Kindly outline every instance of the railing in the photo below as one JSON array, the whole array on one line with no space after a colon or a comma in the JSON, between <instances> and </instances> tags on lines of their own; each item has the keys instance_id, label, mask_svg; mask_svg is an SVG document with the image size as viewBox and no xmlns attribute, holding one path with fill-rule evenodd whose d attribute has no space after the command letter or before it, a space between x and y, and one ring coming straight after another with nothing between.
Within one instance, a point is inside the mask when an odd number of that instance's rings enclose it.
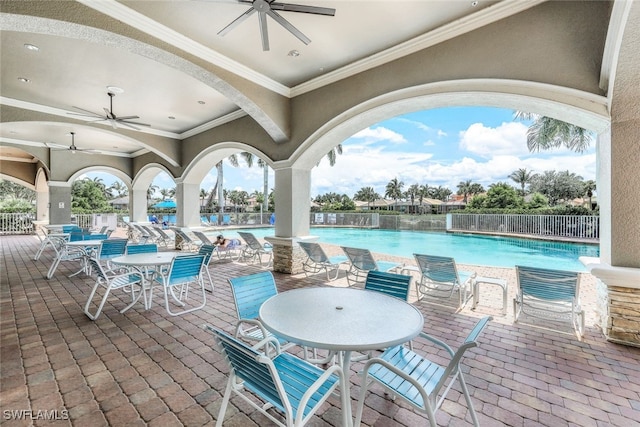
<instances>
[{"instance_id":1,"label":"railing","mask_svg":"<svg viewBox=\"0 0 640 427\"><path fill-rule=\"evenodd\" d=\"M34 231L34 227L32 222L35 218L35 214L29 213L0 213L0 234L32 234Z\"/></svg>"},{"instance_id":2,"label":"railing","mask_svg":"<svg viewBox=\"0 0 640 427\"><path fill-rule=\"evenodd\" d=\"M324 225L328 226L341 227L341 226L348 227L379 228L380 215L377 213L310 213L310 224L313 226L320 226Z\"/></svg>"},{"instance_id":3,"label":"railing","mask_svg":"<svg viewBox=\"0 0 640 427\"><path fill-rule=\"evenodd\" d=\"M595 240L599 239L599 216L530 215L490 214L447 214L447 231L456 231L481 232L501 234L513 234L548 237L591 239Z\"/></svg>"}]
</instances>

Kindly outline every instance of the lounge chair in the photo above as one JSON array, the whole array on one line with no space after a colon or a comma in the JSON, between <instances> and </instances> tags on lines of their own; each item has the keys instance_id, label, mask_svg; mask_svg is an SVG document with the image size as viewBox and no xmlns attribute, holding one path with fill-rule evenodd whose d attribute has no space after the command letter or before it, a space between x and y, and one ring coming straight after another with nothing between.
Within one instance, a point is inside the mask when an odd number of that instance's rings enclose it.
<instances>
[{"instance_id":1,"label":"lounge chair","mask_svg":"<svg viewBox=\"0 0 640 427\"><path fill-rule=\"evenodd\" d=\"M356 283L364 283L364 282L369 271L373 270L387 272L401 268L402 264L392 262L375 260L372 254L368 249L364 249L347 247L341 247L349 261L350 266L346 276L349 286Z\"/></svg>"},{"instance_id":2,"label":"lounge chair","mask_svg":"<svg viewBox=\"0 0 640 427\"><path fill-rule=\"evenodd\" d=\"M241 258L244 250L241 240L233 238L234 239L229 239L230 243L226 246L216 245L214 251L217 255L219 259L229 259L237 261Z\"/></svg>"},{"instance_id":3,"label":"lounge chair","mask_svg":"<svg viewBox=\"0 0 640 427\"><path fill-rule=\"evenodd\" d=\"M191 238L188 234L181 229L177 227L171 227L175 234L177 239L176 248L180 250L197 251L199 247L203 243L197 242Z\"/></svg>"},{"instance_id":4,"label":"lounge chair","mask_svg":"<svg viewBox=\"0 0 640 427\"><path fill-rule=\"evenodd\" d=\"M458 271L454 258L413 253L421 277L417 283L418 297L420 299L425 297L450 298L457 290L459 297L458 309L461 309L467 301L472 295L472 291L473 281L476 276L476 272Z\"/></svg>"},{"instance_id":5,"label":"lounge chair","mask_svg":"<svg viewBox=\"0 0 640 427\"><path fill-rule=\"evenodd\" d=\"M387 349L381 355L366 362L362 374L361 394L357 405L355 426L359 426L362 418L364 402L369 384L374 381L380 385L394 397L399 397L415 409L426 414L431 427L437 427L435 413L439 409L456 379L458 379L474 426L480 426L461 369L460 364L465 351L476 346L478 337L492 317L486 317L479 320L471 331L462 345L454 352L449 345L423 332L418 336L443 349L448 353L450 360L446 366L442 366L413 351L401 345Z\"/></svg>"},{"instance_id":6,"label":"lounge chair","mask_svg":"<svg viewBox=\"0 0 640 427\"><path fill-rule=\"evenodd\" d=\"M514 300L514 322L518 322L519 317L522 312L531 316L553 321L562 321L571 323L579 338L583 336L585 317L580 305L580 276L577 272L520 266L516 266L517 285L516 296Z\"/></svg>"},{"instance_id":7,"label":"lounge chair","mask_svg":"<svg viewBox=\"0 0 640 427\"><path fill-rule=\"evenodd\" d=\"M248 259L255 263L256 258L261 266L269 267L267 266L271 265L273 254L273 249L272 245L268 243L262 244L252 233L239 231L238 234L244 240L246 245L242 251L241 258ZM268 262L264 265L263 265L263 255L268 255Z\"/></svg>"},{"instance_id":8,"label":"lounge chair","mask_svg":"<svg viewBox=\"0 0 640 427\"><path fill-rule=\"evenodd\" d=\"M320 244L312 242L299 242L300 246L306 254L307 258L303 264L303 270L306 276L313 275L323 271L326 273L327 281L335 280L338 276L340 267L343 264L348 263L348 258L342 255L338 256L328 257L322 248ZM329 274L335 271L334 275Z\"/></svg>"},{"instance_id":9,"label":"lounge chair","mask_svg":"<svg viewBox=\"0 0 640 427\"><path fill-rule=\"evenodd\" d=\"M194 230L194 231L191 232L202 242L202 244L210 245L214 245L214 244L203 232Z\"/></svg>"}]
</instances>

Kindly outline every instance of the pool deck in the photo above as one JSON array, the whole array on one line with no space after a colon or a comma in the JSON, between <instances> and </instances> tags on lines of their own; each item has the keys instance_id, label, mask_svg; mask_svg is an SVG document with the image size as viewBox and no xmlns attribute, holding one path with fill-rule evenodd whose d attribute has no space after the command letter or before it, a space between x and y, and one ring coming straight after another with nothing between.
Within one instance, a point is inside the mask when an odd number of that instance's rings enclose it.
<instances>
[{"instance_id":1,"label":"pool deck","mask_svg":"<svg viewBox=\"0 0 640 427\"><path fill-rule=\"evenodd\" d=\"M85 276L67 277L75 266L62 264L52 280L44 279L53 254L46 250L39 262L32 259L39 243L35 236L4 236L0 238L2 261L0 272L0 407L3 426L51 425L52 421L24 419L41 411L58 410L59 419L53 424L63 426L205 426L214 425L227 378L227 370L219 353L212 348L213 338L201 327L206 322L231 333L236 317L228 278L262 271L254 265L214 260L209 267L216 286L204 309L178 317L170 317L158 303L148 312L138 305L122 315L117 310L125 305L116 291L97 321L91 321L81 311L94 281ZM472 311L469 304L457 312L452 301L416 301L414 288L411 302L425 315L425 331L457 347L478 318L488 314L495 316L479 340L480 346L467 352L462 367L481 426L640 426L640 349L607 342L595 323L595 278L583 273L581 299L587 314L585 335L580 342L567 326L563 331L548 330L546 324L513 323L511 302L515 286L515 272L511 269L459 265L460 269L475 269L480 275L507 279L509 286L509 305L506 317L501 315L502 292L495 286L482 287L479 307ZM407 426L426 425L426 420L403 403L389 400L376 386L366 400L363 422L365 426ZM436 416L439 426L466 426L472 423L458 384L454 385ZM272 424L236 397L227 412L226 426L267 426ZM274 273L279 291L312 286L347 286L343 271L338 280L327 284L319 278ZM339 426L340 402L332 397L309 425L316 426ZM352 396L358 396L360 379L356 374L363 363L354 363L351 378ZM411 260L375 254L378 258L413 264ZM339 247L326 245L328 253L339 253ZM441 359L441 353L429 355Z\"/></svg>"}]
</instances>

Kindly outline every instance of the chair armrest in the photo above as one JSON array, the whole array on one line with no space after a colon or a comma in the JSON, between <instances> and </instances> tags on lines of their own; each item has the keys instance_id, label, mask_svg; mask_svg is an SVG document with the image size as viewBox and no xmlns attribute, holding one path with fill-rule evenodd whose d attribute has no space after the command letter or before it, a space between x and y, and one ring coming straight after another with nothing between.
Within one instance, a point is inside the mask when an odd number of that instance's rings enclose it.
<instances>
[{"instance_id":1,"label":"chair armrest","mask_svg":"<svg viewBox=\"0 0 640 427\"><path fill-rule=\"evenodd\" d=\"M255 319L239 319L236 325L235 335L233 336L237 337L239 332L241 324L248 324L253 325L259 327L262 332L263 336L266 337L270 335L269 333L260 321Z\"/></svg>"},{"instance_id":2,"label":"chair armrest","mask_svg":"<svg viewBox=\"0 0 640 427\"><path fill-rule=\"evenodd\" d=\"M395 366L384 360L379 358L373 358L366 362L362 372L364 382L366 382L370 368L375 365L381 365L395 374L401 377L413 385L420 394L422 398L423 402L428 402L429 398L427 393L421 385L413 378ZM438 382L440 381L438 378Z\"/></svg>"},{"instance_id":3,"label":"chair armrest","mask_svg":"<svg viewBox=\"0 0 640 427\"><path fill-rule=\"evenodd\" d=\"M270 346L274 347L275 353L274 358L281 353L281 349L280 344L277 338L273 336L268 336L251 347L252 349L257 350L261 350L266 355L270 355L269 348ZM264 351L263 349L264 346Z\"/></svg>"},{"instance_id":4,"label":"chair armrest","mask_svg":"<svg viewBox=\"0 0 640 427\"><path fill-rule=\"evenodd\" d=\"M423 332L420 332L419 336L443 348L449 353L451 357L453 357L455 353L451 347L444 342L430 335Z\"/></svg>"},{"instance_id":5,"label":"chair armrest","mask_svg":"<svg viewBox=\"0 0 640 427\"><path fill-rule=\"evenodd\" d=\"M299 402L296 418L295 425L302 425L302 420L305 415L302 409L306 407L309 400L320 388L328 380L335 374L337 374L339 381L338 383L341 389L341 393L343 393L342 389L345 385L344 373L341 367L337 365L333 365L324 371L324 372L309 388L302 397Z\"/></svg>"}]
</instances>

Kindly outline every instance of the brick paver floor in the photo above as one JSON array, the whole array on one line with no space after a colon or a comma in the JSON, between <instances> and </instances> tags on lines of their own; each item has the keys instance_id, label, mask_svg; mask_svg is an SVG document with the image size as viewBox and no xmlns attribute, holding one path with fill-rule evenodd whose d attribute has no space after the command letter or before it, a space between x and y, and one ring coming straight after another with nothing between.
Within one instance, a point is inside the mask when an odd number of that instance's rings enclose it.
<instances>
[{"instance_id":1,"label":"brick paver floor","mask_svg":"<svg viewBox=\"0 0 640 427\"><path fill-rule=\"evenodd\" d=\"M213 339L201 326L208 323L232 333L236 315L227 278L259 271L257 267L229 261L213 261L209 267L216 286L204 309L178 317L170 317L158 302L147 312L141 304L120 315L126 299L114 291L97 322L89 320L82 310L94 281L85 276L68 277L77 265L61 265L51 281L44 278L53 254L47 250L38 261L32 261L39 242L34 236L4 236L0 238L2 257L0 281L0 423L7 426L49 425L100 426L201 426L215 423L228 372L219 353L212 348ZM482 294L481 305L473 312L468 306L458 312L449 304L413 301L425 316L424 330L457 347L478 318L489 313L496 316L480 338L480 346L469 351L462 367L482 426L640 426L640 349L607 342L593 321L594 306L588 306L587 327L582 342L568 332L557 332L524 323L513 324L511 316L500 316L501 295ZM376 386L366 400L363 423L369 426L407 426L426 425L426 420L403 403L392 401ZM437 416L438 424L446 427L472 424L459 385L454 385ZM226 426L271 426L270 421L236 398L228 408ZM313 420L312 426L340 425L340 401L332 397ZM325 285L321 280L275 273L279 291L303 287ZM354 363L351 379L352 396L358 397L360 363ZM343 273L331 286L346 286ZM430 356L440 358L441 352Z\"/></svg>"}]
</instances>

